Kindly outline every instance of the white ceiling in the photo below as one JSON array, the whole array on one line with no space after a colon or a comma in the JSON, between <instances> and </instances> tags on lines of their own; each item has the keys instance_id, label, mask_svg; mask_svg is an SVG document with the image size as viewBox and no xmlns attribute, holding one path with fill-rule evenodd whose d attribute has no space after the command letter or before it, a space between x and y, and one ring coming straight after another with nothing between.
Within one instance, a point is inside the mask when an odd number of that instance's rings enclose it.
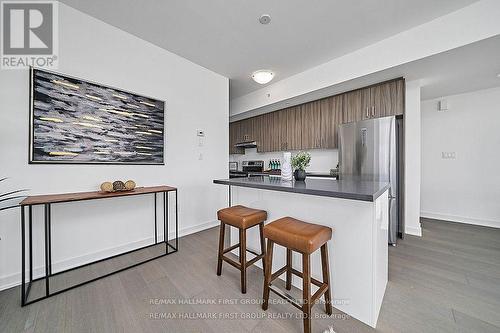
<instances>
[{"instance_id":1,"label":"white ceiling","mask_svg":"<svg viewBox=\"0 0 500 333\"><path fill-rule=\"evenodd\" d=\"M398 77L405 77L406 81L421 80L421 99L424 100L496 87L500 87L500 77L496 76L500 73L500 35L445 52L358 78L306 94L237 115L231 117L231 121L233 121L299 104L348 91Z\"/></svg>"},{"instance_id":2,"label":"white ceiling","mask_svg":"<svg viewBox=\"0 0 500 333\"><path fill-rule=\"evenodd\" d=\"M424 23L477 1L477 0L320 0L313 1L293 0L172 0L165 1L149 0L62 0L62 2L218 73L230 78L230 98L236 98L262 87L250 79L251 72L260 69L270 69L276 72L275 82L413 27ZM269 14L272 18L270 25L261 25L258 21L260 14Z\"/></svg>"}]
</instances>

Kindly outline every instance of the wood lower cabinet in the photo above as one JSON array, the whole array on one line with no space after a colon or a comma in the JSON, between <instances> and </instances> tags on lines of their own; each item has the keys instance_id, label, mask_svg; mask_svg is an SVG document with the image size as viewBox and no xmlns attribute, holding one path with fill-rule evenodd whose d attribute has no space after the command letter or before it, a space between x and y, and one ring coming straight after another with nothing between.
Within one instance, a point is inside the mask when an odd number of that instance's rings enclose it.
<instances>
[{"instance_id":1,"label":"wood lower cabinet","mask_svg":"<svg viewBox=\"0 0 500 333\"><path fill-rule=\"evenodd\" d=\"M257 152L270 152L274 151L315 149L319 148L328 149L338 149L338 128L339 124L381 117L400 115L404 113L405 93L405 82L402 78L384 82L379 84L315 101L235 122L230 124L229 134L230 138L230 153L244 153L243 149L234 147L234 143L246 141L257 141Z\"/></svg>"}]
</instances>

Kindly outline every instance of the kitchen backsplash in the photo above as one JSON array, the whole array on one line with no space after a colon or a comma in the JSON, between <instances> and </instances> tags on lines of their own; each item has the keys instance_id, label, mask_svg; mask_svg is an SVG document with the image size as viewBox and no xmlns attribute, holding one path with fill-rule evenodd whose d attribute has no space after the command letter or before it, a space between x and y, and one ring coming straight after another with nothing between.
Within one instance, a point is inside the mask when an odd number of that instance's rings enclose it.
<instances>
[{"instance_id":1,"label":"kitchen backsplash","mask_svg":"<svg viewBox=\"0 0 500 333\"><path fill-rule=\"evenodd\" d=\"M307 169L308 172L329 172L329 169L336 168L338 161L338 149L314 149L308 151L311 155L311 160L310 165ZM282 160L283 152L274 152L258 153L256 148L247 148L244 154L233 154L229 156L229 161L234 162L238 162L238 169L241 170L241 162L245 160L263 160L264 162L265 169L268 169L270 160ZM292 151L292 156L293 156L299 151Z\"/></svg>"}]
</instances>

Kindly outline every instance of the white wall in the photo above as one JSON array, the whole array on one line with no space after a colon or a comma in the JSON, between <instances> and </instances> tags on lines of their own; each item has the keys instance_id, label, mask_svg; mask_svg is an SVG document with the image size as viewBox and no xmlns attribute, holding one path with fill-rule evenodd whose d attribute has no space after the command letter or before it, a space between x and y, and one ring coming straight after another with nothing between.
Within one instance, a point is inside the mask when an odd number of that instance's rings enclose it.
<instances>
[{"instance_id":1,"label":"white wall","mask_svg":"<svg viewBox=\"0 0 500 333\"><path fill-rule=\"evenodd\" d=\"M488 38L500 34L500 21L498 15L500 8L500 0L482 0L459 10L403 32L361 49L330 61L282 80L275 82L249 94L230 100L230 114L235 115L252 110L338 84L357 78L446 51Z\"/></svg>"},{"instance_id":2,"label":"white wall","mask_svg":"<svg viewBox=\"0 0 500 333\"><path fill-rule=\"evenodd\" d=\"M306 170L309 172L314 172L329 173L331 168L337 168L338 158L338 149L313 149L311 150L307 150L311 155L311 160L310 165ZM263 160L265 169L268 168L270 160L283 160L283 152L274 152L258 153L255 148L249 148L245 150L245 154L234 154L230 155L230 161L234 161L238 162L238 167L241 171L241 162L245 160ZM292 151L292 156L298 152L299 151Z\"/></svg>"},{"instance_id":3,"label":"white wall","mask_svg":"<svg viewBox=\"0 0 500 333\"><path fill-rule=\"evenodd\" d=\"M406 82L405 109L404 119L405 133L405 188L404 205L405 227L405 233L414 235L421 236L420 215L420 196L421 174L421 118L420 114L421 106L421 86L419 81Z\"/></svg>"},{"instance_id":4,"label":"white wall","mask_svg":"<svg viewBox=\"0 0 500 333\"><path fill-rule=\"evenodd\" d=\"M437 112L437 99L424 101L422 106L422 216L426 217L495 227L500 228L500 156L499 152L500 142L500 87L458 95L443 97L449 104L449 111ZM455 152L456 159L442 159L442 152Z\"/></svg>"},{"instance_id":5,"label":"white wall","mask_svg":"<svg viewBox=\"0 0 500 333\"><path fill-rule=\"evenodd\" d=\"M0 184L2 190L13 188L30 188L30 194L69 192L95 190L103 180L135 179L139 186L166 184L179 187L179 227L182 235L214 225L217 209L227 203L227 189L211 183L214 178L226 178L228 171L228 79L60 3L59 12L59 72L154 97L166 101L166 162L164 166L28 165L29 74L27 70L1 71L0 76L0 153L1 159L0 176L10 176L9 182ZM56 269L146 243L153 238L153 198L149 196L53 205L53 261ZM0 290L20 282L20 234L19 209L0 213ZM41 210L37 209L35 225L36 267L40 267L43 261L42 222ZM206 131L205 145L198 147L197 128Z\"/></svg>"}]
</instances>

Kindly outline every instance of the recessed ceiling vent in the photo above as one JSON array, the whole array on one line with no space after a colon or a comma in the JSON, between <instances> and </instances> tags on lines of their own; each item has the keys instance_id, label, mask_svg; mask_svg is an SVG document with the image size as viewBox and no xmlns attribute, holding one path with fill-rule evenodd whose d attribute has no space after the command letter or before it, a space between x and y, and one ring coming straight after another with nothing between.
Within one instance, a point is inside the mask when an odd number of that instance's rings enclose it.
<instances>
[{"instance_id":1,"label":"recessed ceiling vent","mask_svg":"<svg viewBox=\"0 0 500 333\"><path fill-rule=\"evenodd\" d=\"M271 18L270 15L266 14L264 14L260 16L259 21L261 24L266 25L270 23L271 22Z\"/></svg>"}]
</instances>

